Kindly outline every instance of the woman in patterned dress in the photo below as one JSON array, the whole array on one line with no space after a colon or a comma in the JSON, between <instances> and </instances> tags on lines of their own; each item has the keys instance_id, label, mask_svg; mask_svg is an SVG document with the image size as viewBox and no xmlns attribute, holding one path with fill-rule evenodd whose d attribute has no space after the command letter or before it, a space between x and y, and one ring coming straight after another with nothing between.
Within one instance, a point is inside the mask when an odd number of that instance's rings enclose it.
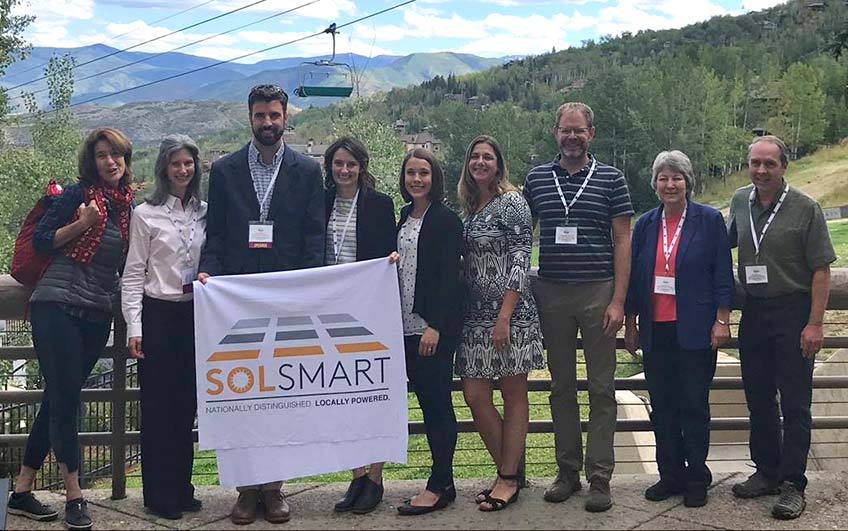
<instances>
[{"instance_id":1,"label":"woman in patterned dress","mask_svg":"<svg viewBox=\"0 0 848 531\"><path fill-rule=\"evenodd\" d=\"M532 220L529 208L521 194L509 183L508 172L500 146L494 138L484 135L474 138L467 150L457 192L465 214L464 231L465 316L456 355L455 373L462 378L464 395L482 439L498 468L498 476L492 487L481 492L476 499L481 511L498 511L518 499L518 467L524 449L529 417L527 375L531 370L544 368L542 340L537 310L530 289L528 274L532 241ZM499 380L504 406L503 418L493 404L492 391L495 378Z\"/></svg>"}]
</instances>

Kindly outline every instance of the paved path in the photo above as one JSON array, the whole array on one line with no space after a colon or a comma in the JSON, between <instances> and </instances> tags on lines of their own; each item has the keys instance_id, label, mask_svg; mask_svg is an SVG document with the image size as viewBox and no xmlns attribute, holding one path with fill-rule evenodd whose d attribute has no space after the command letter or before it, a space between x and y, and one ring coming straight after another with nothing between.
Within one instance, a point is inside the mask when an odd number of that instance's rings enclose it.
<instances>
[{"instance_id":1,"label":"paved path","mask_svg":"<svg viewBox=\"0 0 848 531\"><path fill-rule=\"evenodd\" d=\"M517 503L498 513L479 512L472 500L473 495L487 484L487 480L462 480L457 483L458 500L445 510L419 517L400 517L395 508L405 498L415 494L422 485L421 481L387 481L385 500L373 514L361 516L333 514L332 505L344 492L347 484L292 484L285 488L293 513L292 519L288 524L272 525L261 520L238 529L355 529L626 529L836 529L848 527L848 472L835 473L811 473L807 495L807 510L799 520L783 522L770 518L770 506L776 497L768 497L756 500L736 500L730 492L730 485L745 478L743 474L716 474L708 505L697 509L685 508L680 497L660 502L649 502L643 498L644 489L656 480L655 476L616 475L613 482L614 507L605 513L591 514L582 510L587 488L563 504L550 504L541 500L548 479L532 480L530 486L522 491ZM142 506L140 489L130 489L127 500L111 501L107 490L86 491L96 529L228 529L234 527L227 517L235 496L232 491L218 487L199 487L197 495L204 502L204 510L177 521L160 520L146 514ZM9 516L8 529L63 529L61 520L47 524L33 522L19 517ZM42 493L41 498L59 508L64 500L60 493Z\"/></svg>"}]
</instances>

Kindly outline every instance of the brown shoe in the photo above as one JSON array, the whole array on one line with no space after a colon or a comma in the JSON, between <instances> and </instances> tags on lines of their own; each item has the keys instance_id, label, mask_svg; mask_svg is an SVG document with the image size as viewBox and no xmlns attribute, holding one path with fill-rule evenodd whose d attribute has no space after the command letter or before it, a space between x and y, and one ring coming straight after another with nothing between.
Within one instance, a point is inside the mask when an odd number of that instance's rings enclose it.
<instances>
[{"instance_id":1,"label":"brown shoe","mask_svg":"<svg viewBox=\"0 0 848 531\"><path fill-rule=\"evenodd\" d=\"M272 523L282 523L287 522L290 518L290 508L282 492L277 488L272 490L266 490L261 492L261 502L263 506L265 521Z\"/></svg>"},{"instance_id":2,"label":"brown shoe","mask_svg":"<svg viewBox=\"0 0 848 531\"><path fill-rule=\"evenodd\" d=\"M232 523L239 525L245 525L255 522L260 494L258 490L253 489L240 492L238 499L231 512L230 516Z\"/></svg>"}]
</instances>

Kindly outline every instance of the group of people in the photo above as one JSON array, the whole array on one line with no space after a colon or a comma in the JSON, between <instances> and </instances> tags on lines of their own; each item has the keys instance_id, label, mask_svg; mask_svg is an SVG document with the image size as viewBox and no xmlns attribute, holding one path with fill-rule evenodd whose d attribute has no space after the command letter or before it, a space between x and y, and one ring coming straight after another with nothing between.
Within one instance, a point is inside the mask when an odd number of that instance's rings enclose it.
<instances>
[{"instance_id":1,"label":"group of people","mask_svg":"<svg viewBox=\"0 0 848 531\"><path fill-rule=\"evenodd\" d=\"M739 246L739 277L746 294L739 335L742 370L751 419L751 454L758 471L732 491L743 499L782 492L773 509L777 518L795 518L804 510L805 467L810 441L810 408L813 360L822 343L822 320L829 289L829 265L835 258L820 206L782 179L788 163L786 146L776 137L760 137L749 147L751 185L738 190L731 203L729 231L720 212L691 200L696 178L690 160L680 151L661 152L654 162L651 181L661 205L640 217L631 236L630 221L634 214L624 173L597 160L588 149L595 133L594 114L584 103L566 103L558 109L552 132L561 151L553 161L530 171L520 192L511 182L499 142L486 134L473 139L466 152L457 190L464 220L443 203L445 177L437 157L425 149L409 150L399 171L398 189L406 202L396 223L393 199L376 190L367 148L355 138L341 137L326 150L323 167L283 143L288 97L277 85L259 85L247 98L253 137L246 147L212 164L207 203L200 199L201 168L197 144L181 134L163 140L155 166L155 187L144 203L133 209L131 143L115 129L94 130L80 152L80 183L67 188L38 224L33 245L55 257L30 298L33 339L46 387L9 506L10 512L48 521L59 514L32 496L35 475L52 447L68 493L64 519L71 530L91 528L91 518L79 486L78 405L81 387L107 342L115 298L120 295L131 357L138 359L142 414L141 437L144 504L152 514L172 519L202 508L191 483L192 431L196 409L192 283L214 276L291 270L386 257L398 268L407 375L422 409L433 466L423 490L397 507L401 515L419 515L445 508L457 497L452 470L458 430L450 392L455 374L498 476L474 498L481 511L499 511L518 500L529 413L526 375L547 365L552 375L551 403L558 474L543 496L548 502L563 502L580 489L583 470L590 485L585 510L599 512L612 507L610 481L614 467L616 335L624 324L627 350L642 348L661 479L644 493L650 501L683 494L686 506L704 506L712 476L706 462L709 446L709 387L715 371L716 350L729 336L729 311L734 287L730 247ZM278 482L241 487L230 517L235 525L253 522L260 511L269 523L287 522L291 511ZM383 463L362 463L334 510L362 514L373 511L383 498ZM577 396L577 331L586 363L590 408L585 457ZM539 271L533 282L529 274L535 223L539 225ZM503 396L503 413L493 403L495 382Z\"/></svg>"}]
</instances>

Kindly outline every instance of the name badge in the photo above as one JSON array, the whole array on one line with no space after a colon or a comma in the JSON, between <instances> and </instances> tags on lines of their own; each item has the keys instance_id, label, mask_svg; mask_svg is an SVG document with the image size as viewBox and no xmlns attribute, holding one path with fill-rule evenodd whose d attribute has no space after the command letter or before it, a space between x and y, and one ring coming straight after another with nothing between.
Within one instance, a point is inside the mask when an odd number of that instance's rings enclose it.
<instances>
[{"instance_id":1,"label":"name badge","mask_svg":"<svg viewBox=\"0 0 848 531\"><path fill-rule=\"evenodd\" d=\"M192 267L188 268L183 268L181 272L182 294L193 293L193 281L196 279L197 275L195 268Z\"/></svg>"},{"instance_id":2,"label":"name badge","mask_svg":"<svg viewBox=\"0 0 848 531\"><path fill-rule=\"evenodd\" d=\"M555 244L566 244L573 245L577 244L577 227L571 227L557 226L556 231Z\"/></svg>"},{"instance_id":3,"label":"name badge","mask_svg":"<svg viewBox=\"0 0 848 531\"><path fill-rule=\"evenodd\" d=\"M258 221L254 221L249 223L249 230L248 247L252 249L267 249L272 247L273 241L273 222L271 221L264 222Z\"/></svg>"},{"instance_id":4,"label":"name badge","mask_svg":"<svg viewBox=\"0 0 848 531\"><path fill-rule=\"evenodd\" d=\"M657 275L655 278L655 284L654 293L658 294L671 295L675 295L675 277L671 276L661 276Z\"/></svg>"},{"instance_id":5,"label":"name badge","mask_svg":"<svg viewBox=\"0 0 848 531\"><path fill-rule=\"evenodd\" d=\"M764 284L768 283L768 279L767 266L763 265L759 265L757 266L746 266L745 270L746 276L746 284Z\"/></svg>"}]
</instances>

